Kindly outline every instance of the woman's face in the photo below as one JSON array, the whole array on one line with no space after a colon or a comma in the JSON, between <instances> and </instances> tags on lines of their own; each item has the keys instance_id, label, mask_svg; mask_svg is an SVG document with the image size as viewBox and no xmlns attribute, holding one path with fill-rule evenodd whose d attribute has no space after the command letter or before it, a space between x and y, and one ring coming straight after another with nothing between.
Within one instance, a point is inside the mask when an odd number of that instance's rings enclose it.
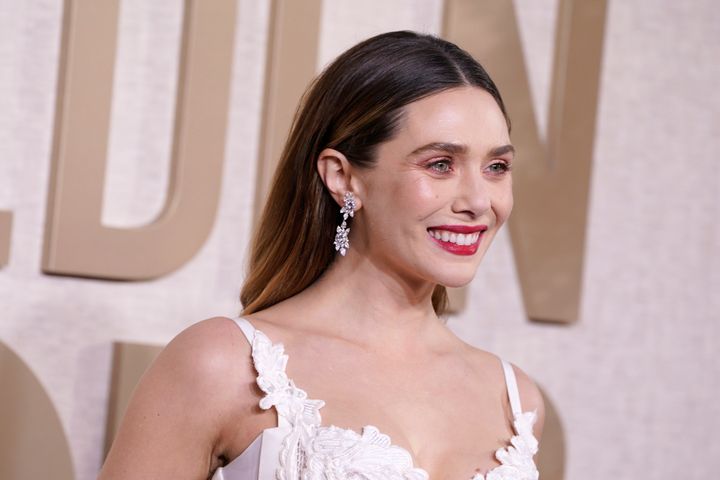
<instances>
[{"instance_id":1,"label":"woman's face","mask_svg":"<svg viewBox=\"0 0 720 480\"><path fill-rule=\"evenodd\" d=\"M465 285L472 279L483 256L497 231L509 215L513 204L511 175L509 169L514 155L505 118L493 97L484 90L474 87L461 87L438 93L407 105L395 138L378 146L376 166L358 173L364 188L361 210L357 212L353 226L357 227L351 236L351 245L357 241L368 257L384 270L390 269L411 283L431 282L453 287Z\"/></svg>"}]
</instances>

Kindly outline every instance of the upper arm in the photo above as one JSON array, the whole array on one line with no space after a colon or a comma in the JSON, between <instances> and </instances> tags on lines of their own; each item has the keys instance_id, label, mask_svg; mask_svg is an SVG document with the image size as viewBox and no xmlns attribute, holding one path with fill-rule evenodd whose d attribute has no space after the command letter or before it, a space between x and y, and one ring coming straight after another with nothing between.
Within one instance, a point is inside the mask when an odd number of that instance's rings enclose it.
<instances>
[{"instance_id":1,"label":"upper arm","mask_svg":"<svg viewBox=\"0 0 720 480\"><path fill-rule=\"evenodd\" d=\"M142 378L135 390L99 478L102 479L173 478L206 479L213 459L222 447L227 428L237 416L243 402L242 393L251 391L241 387L254 381L249 368L250 346L238 328L228 319L217 318L200 322L182 332L165 348Z\"/></svg>"},{"instance_id":2,"label":"upper arm","mask_svg":"<svg viewBox=\"0 0 720 480\"><path fill-rule=\"evenodd\" d=\"M537 414L537 419L533 429L533 434L539 442L541 437L545 418L545 407L542 394L533 380L523 371L514 365L513 366L518 386L519 393L523 411L531 411L535 410Z\"/></svg>"}]
</instances>

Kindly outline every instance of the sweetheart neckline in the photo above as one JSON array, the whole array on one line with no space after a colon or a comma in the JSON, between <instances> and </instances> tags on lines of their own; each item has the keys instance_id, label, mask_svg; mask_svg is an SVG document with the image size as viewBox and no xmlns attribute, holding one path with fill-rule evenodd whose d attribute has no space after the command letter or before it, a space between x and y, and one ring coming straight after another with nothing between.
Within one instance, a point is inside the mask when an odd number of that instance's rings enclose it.
<instances>
[{"instance_id":1,"label":"sweetheart neckline","mask_svg":"<svg viewBox=\"0 0 720 480\"><path fill-rule=\"evenodd\" d=\"M352 434L357 437L360 438L366 428L374 428L382 435L388 438L390 442L389 447L400 450L409 456L412 468L421 470L428 480L430 479L430 475L423 467L417 466L415 457L406 448L391 442L389 435L383 433L377 426L369 424L363 426L361 432L351 428L345 428L333 424L329 425L320 425L316 427L319 429L337 429ZM277 427L270 427L259 432L242 452L221 468L229 467L233 463L251 450L254 444L261 440L263 434L267 431ZM506 441L506 445L497 449L494 453L496 457L498 451L507 451L508 448L513 446L513 438L518 437L519 433L516 429L514 420L513 425L514 434L510 439ZM472 480L480 474L484 479L489 474L503 466L501 463L482 473L477 472L468 480ZM521 415L536 415L536 410L521 412Z\"/></svg>"},{"instance_id":2,"label":"sweetheart neckline","mask_svg":"<svg viewBox=\"0 0 720 480\"><path fill-rule=\"evenodd\" d=\"M312 415L315 419L315 428L325 430L336 430L352 435L355 439L362 440L366 430L374 429L380 437L384 438L387 448L395 450L407 456L411 470L417 470L424 476L426 480L430 480L430 475L424 468L417 466L415 458L408 449L393 443L389 435L385 434L376 426L370 424L363 426L359 432L351 428L340 427L333 424L329 425L322 425L322 417L319 410L326 404L324 400L308 398L306 391L298 387L294 383L286 374L286 366L289 356L284 353L284 345L280 342L274 343L261 331L250 324L255 334L251 342L254 368L258 374L256 381L266 395L260 402L261 409L270 409L275 401L262 402L272 395L260 384L263 373L259 371L255 354L256 347L255 343L259 338L268 344L271 350L278 354L272 363L283 373L288 384L302 400L313 404ZM467 480L487 480L487 476L505 466L501 457L511 455L511 449L517 450L519 442L523 441L521 429L518 424L524 419L529 423L529 431L524 432L537 444L537 440L532 431L532 426L535 422L537 410L521 411L517 414L513 413L512 429L515 433L505 443L506 445L495 450L494 458L501 463L482 473L476 472ZM222 468L229 466L244 455L260 439L266 431L280 427L280 412L277 411L278 420L278 427L267 428L262 430L240 454Z\"/></svg>"}]
</instances>

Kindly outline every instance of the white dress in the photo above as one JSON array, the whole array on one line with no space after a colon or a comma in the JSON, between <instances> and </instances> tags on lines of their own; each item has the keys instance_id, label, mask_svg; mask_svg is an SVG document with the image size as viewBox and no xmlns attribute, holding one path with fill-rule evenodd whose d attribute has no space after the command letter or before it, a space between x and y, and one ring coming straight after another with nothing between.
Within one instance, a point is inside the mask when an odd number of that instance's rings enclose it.
<instances>
[{"instance_id":1,"label":"white dress","mask_svg":"<svg viewBox=\"0 0 720 480\"><path fill-rule=\"evenodd\" d=\"M265 410L275 406L278 416L278 426L262 431L243 453L223 467L217 469L211 480L430 480L426 471L413 465L412 457L405 449L392 444L390 438L371 425L364 426L360 433L353 430L321 425L320 409L325 403L321 400L308 398L305 391L297 387L285 372L288 358L281 343L273 344L266 335L253 327L247 319L237 318L236 322L252 346L252 360L257 373L257 384L265 394L258 405ZM539 475L533 459L539 445L531 430L537 418L534 411L522 412L515 375L510 364L502 359L509 399L513 415L513 425L516 435L509 440L509 446L496 450L495 455L500 464L485 474L476 474L470 479L457 480L537 480Z\"/></svg>"}]
</instances>

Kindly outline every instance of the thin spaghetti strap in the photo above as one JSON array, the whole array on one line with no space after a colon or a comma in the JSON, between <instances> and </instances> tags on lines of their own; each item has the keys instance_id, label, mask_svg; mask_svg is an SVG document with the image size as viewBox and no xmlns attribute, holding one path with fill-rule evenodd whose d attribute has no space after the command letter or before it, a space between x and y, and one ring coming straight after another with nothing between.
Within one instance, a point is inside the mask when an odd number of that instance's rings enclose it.
<instances>
[{"instance_id":1,"label":"thin spaghetti strap","mask_svg":"<svg viewBox=\"0 0 720 480\"><path fill-rule=\"evenodd\" d=\"M517 383L514 371L512 365L502 358L502 363L510 404L514 417L517 417L522 412L521 405Z\"/></svg>"},{"instance_id":2,"label":"thin spaghetti strap","mask_svg":"<svg viewBox=\"0 0 720 480\"><path fill-rule=\"evenodd\" d=\"M251 357L253 366L258 374L256 381L262 390L265 391L263 387L264 384L259 380L264 373L258 369L258 365L256 361L256 351L255 344L256 332L259 332L261 337L266 339L269 345L270 341L245 318L243 317L232 318L241 330L251 346ZM290 425L289 421L287 420L285 410L282 405L275 404L275 409L277 413L279 427L286 427ZM266 409L270 407L263 407L261 399L261 408ZM258 347L262 350L263 347Z\"/></svg>"},{"instance_id":3,"label":"thin spaghetti strap","mask_svg":"<svg viewBox=\"0 0 720 480\"><path fill-rule=\"evenodd\" d=\"M256 328L246 319L242 317L238 317L233 319L245 336L252 348L255 335Z\"/></svg>"},{"instance_id":4,"label":"thin spaghetti strap","mask_svg":"<svg viewBox=\"0 0 720 480\"><path fill-rule=\"evenodd\" d=\"M314 411L322 407L322 401L306 400L307 394L296 387L292 381L288 379L285 370L287 359L282 343L275 344L261 331L255 328L246 318L238 317L233 319L245 336L252 348L251 356L253 365L257 373L256 382L260 389L266 394L259 402L260 408L264 410L274 407L278 417L278 427L289 428L294 420L294 412L306 410L312 416ZM297 402L302 402L298 408Z\"/></svg>"}]
</instances>

